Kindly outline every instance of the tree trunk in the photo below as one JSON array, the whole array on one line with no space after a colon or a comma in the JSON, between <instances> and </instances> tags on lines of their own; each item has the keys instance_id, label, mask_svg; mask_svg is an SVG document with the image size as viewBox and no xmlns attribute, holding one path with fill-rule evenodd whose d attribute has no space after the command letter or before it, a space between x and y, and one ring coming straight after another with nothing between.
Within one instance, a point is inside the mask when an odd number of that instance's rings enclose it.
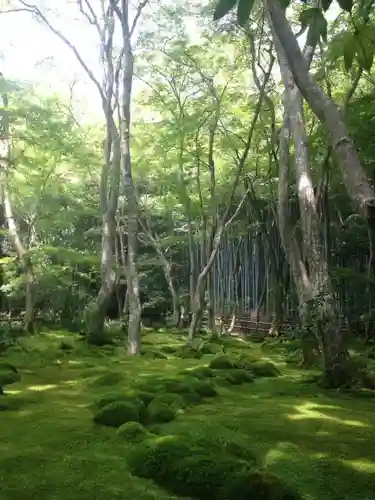
<instances>
[{"instance_id":1,"label":"tree trunk","mask_svg":"<svg viewBox=\"0 0 375 500\"><path fill-rule=\"evenodd\" d=\"M131 110L131 101L133 74L133 56L131 44L131 34L129 24L129 5L127 0L122 0L122 8L117 11L120 18L122 28L123 42L123 50L122 69L123 73L122 84L121 125L121 148L124 173L124 190L127 203L128 225L128 259L127 266L128 274L129 312L128 339L128 355L139 355L141 347L141 307L139 283L139 276L137 267L138 235L138 216L139 210L137 197L132 175L131 149L130 142Z\"/></svg>"}]
</instances>

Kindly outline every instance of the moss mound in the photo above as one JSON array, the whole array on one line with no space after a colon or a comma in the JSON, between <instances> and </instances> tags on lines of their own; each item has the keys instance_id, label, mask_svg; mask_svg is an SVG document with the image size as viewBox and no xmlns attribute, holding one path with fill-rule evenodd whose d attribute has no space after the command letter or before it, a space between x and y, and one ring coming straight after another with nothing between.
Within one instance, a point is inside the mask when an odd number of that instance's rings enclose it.
<instances>
[{"instance_id":1,"label":"moss mound","mask_svg":"<svg viewBox=\"0 0 375 500\"><path fill-rule=\"evenodd\" d=\"M156 397L156 393L154 393L146 391L139 390L135 392L136 397L141 400L146 407L149 405L152 400Z\"/></svg>"},{"instance_id":2,"label":"moss mound","mask_svg":"<svg viewBox=\"0 0 375 500\"><path fill-rule=\"evenodd\" d=\"M3 394L5 385L9 385L19 381L21 377L16 368L12 365L8 363L4 362L0 362L0 394Z\"/></svg>"},{"instance_id":3,"label":"moss mound","mask_svg":"<svg viewBox=\"0 0 375 500\"><path fill-rule=\"evenodd\" d=\"M155 402L153 401L149 406L147 410L147 417L148 423L166 423L171 421L176 418L177 412L174 408L168 405L160 403L156 404L151 404Z\"/></svg>"},{"instance_id":4,"label":"moss mound","mask_svg":"<svg viewBox=\"0 0 375 500\"><path fill-rule=\"evenodd\" d=\"M138 422L141 417L138 405L127 402L115 401L99 409L94 413L94 417L93 419L95 423L107 426L116 428L127 422L133 421Z\"/></svg>"},{"instance_id":5,"label":"moss mound","mask_svg":"<svg viewBox=\"0 0 375 500\"><path fill-rule=\"evenodd\" d=\"M151 437L152 435L144 426L137 422L127 422L122 425L117 429L116 434L127 441L131 443L139 443Z\"/></svg>"},{"instance_id":6,"label":"moss mound","mask_svg":"<svg viewBox=\"0 0 375 500\"><path fill-rule=\"evenodd\" d=\"M197 379L192 379L189 383L194 392L200 396L202 398L206 398L213 397L217 396L217 391L214 385L210 382L205 380Z\"/></svg>"},{"instance_id":7,"label":"moss mound","mask_svg":"<svg viewBox=\"0 0 375 500\"><path fill-rule=\"evenodd\" d=\"M210 363L209 367L212 369L218 369L222 370L229 369L234 369L238 367L238 360L237 360L233 357L227 354L223 354L213 359Z\"/></svg>"},{"instance_id":8,"label":"moss mound","mask_svg":"<svg viewBox=\"0 0 375 500\"><path fill-rule=\"evenodd\" d=\"M113 392L103 395L95 401L94 406L95 408L99 409L103 408L112 403L117 402L124 402L136 407L140 413L145 410L145 405L141 399L134 396L125 392Z\"/></svg>"},{"instance_id":9,"label":"moss mound","mask_svg":"<svg viewBox=\"0 0 375 500\"><path fill-rule=\"evenodd\" d=\"M195 404L199 402L202 397L196 392L194 387L194 383L196 379L192 378L193 379L178 380L167 382L165 389L167 392L181 395L187 403L191 404Z\"/></svg>"},{"instance_id":10,"label":"moss mound","mask_svg":"<svg viewBox=\"0 0 375 500\"><path fill-rule=\"evenodd\" d=\"M152 479L161 486L180 496L186 496L202 500L247 500L251 499L264 500L303 500L300 495L276 476L265 471L257 470L257 464L255 456L249 450L235 442L216 441L209 437L197 438L190 435L175 435L159 437L145 441L142 445L134 450L129 457L129 465L133 474L142 477Z\"/></svg>"},{"instance_id":11,"label":"moss mound","mask_svg":"<svg viewBox=\"0 0 375 500\"><path fill-rule=\"evenodd\" d=\"M147 358L154 359L168 359L168 355L160 350L153 348L144 348L146 349L142 349L141 352L142 356Z\"/></svg>"},{"instance_id":12,"label":"moss mound","mask_svg":"<svg viewBox=\"0 0 375 500\"><path fill-rule=\"evenodd\" d=\"M175 347L170 345L165 345L161 347L161 351L167 354L175 355L178 349L178 348Z\"/></svg>"},{"instance_id":13,"label":"moss mound","mask_svg":"<svg viewBox=\"0 0 375 500\"><path fill-rule=\"evenodd\" d=\"M254 376L249 372L245 370L241 369L234 369L230 370L223 370L218 373L219 377L224 381L232 385L241 385L245 383L249 383L254 381Z\"/></svg>"},{"instance_id":14,"label":"moss mound","mask_svg":"<svg viewBox=\"0 0 375 500\"><path fill-rule=\"evenodd\" d=\"M219 354L223 352L223 346L221 343L215 342L206 342L202 344L200 348L200 352L203 354L215 355Z\"/></svg>"},{"instance_id":15,"label":"moss mound","mask_svg":"<svg viewBox=\"0 0 375 500\"><path fill-rule=\"evenodd\" d=\"M264 500L302 500L302 496L282 480L275 475L265 471L254 470L250 471L246 471L242 470L231 476L222 491L222 498L229 500L247 500L251 499Z\"/></svg>"},{"instance_id":16,"label":"moss mound","mask_svg":"<svg viewBox=\"0 0 375 500\"><path fill-rule=\"evenodd\" d=\"M182 359L200 359L203 355L201 351L197 348L192 346L188 346L184 345L176 351L177 358L178 357Z\"/></svg>"},{"instance_id":17,"label":"moss mound","mask_svg":"<svg viewBox=\"0 0 375 500\"><path fill-rule=\"evenodd\" d=\"M281 375L280 371L279 370L275 364L270 361L265 361L259 360L259 361L252 362L254 363L248 365L248 369L257 377L277 377Z\"/></svg>"},{"instance_id":18,"label":"moss mound","mask_svg":"<svg viewBox=\"0 0 375 500\"><path fill-rule=\"evenodd\" d=\"M123 375L117 372L112 371L108 371L108 372L101 375L95 379L92 383L93 386L101 387L102 386L109 386L118 384L118 383L123 381L124 379Z\"/></svg>"},{"instance_id":19,"label":"moss mound","mask_svg":"<svg viewBox=\"0 0 375 500\"><path fill-rule=\"evenodd\" d=\"M183 370L182 374L185 375L191 376L199 379L210 378L214 376L214 373L212 369L206 366L200 366L193 369L187 370Z\"/></svg>"},{"instance_id":20,"label":"moss mound","mask_svg":"<svg viewBox=\"0 0 375 500\"><path fill-rule=\"evenodd\" d=\"M171 407L177 411L178 410L186 406L186 404L184 400L180 395L172 393L167 393L156 396L150 403L148 408L153 407L159 405L166 405Z\"/></svg>"}]
</instances>

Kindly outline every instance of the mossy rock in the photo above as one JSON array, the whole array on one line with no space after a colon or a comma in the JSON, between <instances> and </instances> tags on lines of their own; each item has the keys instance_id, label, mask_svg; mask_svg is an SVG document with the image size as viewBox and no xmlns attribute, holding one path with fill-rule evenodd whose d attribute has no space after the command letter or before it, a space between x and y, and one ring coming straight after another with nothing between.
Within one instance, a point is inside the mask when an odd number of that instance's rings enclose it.
<instances>
[{"instance_id":1,"label":"mossy rock","mask_svg":"<svg viewBox=\"0 0 375 500\"><path fill-rule=\"evenodd\" d=\"M117 372L109 371L101 375L94 380L92 382L92 386L100 387L103 386L110 386L115 385L123 381L124 380L124 376Z\"/></svg>"},{"instance_id":2,"label":"mossy rock","mask_svg":"<svg viewBox=\"0 0 375 500\"><path fill-rule=\"evenodd\" d=\"M103 408L112 403L117 402L123 402L128 403L138 408L140 415L144 411L145 407L143 401L139 398L131 394L127 394L126 392L121 392L117 391L119 392L114 392L106 394L100 397L95 401L94 406L95 408L99 409Z\"/></svg>"},{"instance_id":3,"label":"mossy rock","mask_svg":"<svg viewBox=\"0 0 375 500\"><path fill-rule=\"evenodd\" d=\"M222 497L226 500L247 500L251 499L264 500L303 500L302 496L290 486L277 476L266 471L254 470L247 471L243 470L237 472L230 477L222 490Z\"/></svg>"},{"instance_id":4,"label":"mossy rock","mask_svg":"<svg viewBox=\"0 0 375 500\"><path fill-rule=\"evenodd\" d=\"M148 392L149 391L136 390L135 393L136 397L142 401L146 408L149 405L152 400L156 397L156 393Z\"/></svg>"},{"instance_id":5,"label":"mossy rock","mask_svg":"<svg viewBox=\"0 0 375 500\"><path fill-rule=\"evenodd\" d=\"M122 438L131 443L139 443L151 437L152 435L143 425L137 422L131 422L127 422L119 427L116 432L117 435Z\"/></svg>"},{"instance_id":6,"label":"mossy rock","mask_svg":"<svg viewBox=\"0 0 375 500\"><path fill-rule=\"evenodd\" d=\"M182 346L181 348L177 350L176 354L178 358L185 359L199 359L203 356L202 352L198 349L192 346Z\"/></svg>"},{"instance_id":7,"label":"mossy rock","mask_svg":"<svg viewBox=\"0 0 375 500\"><path fill-rule=\"evenodd\" d=\"M200 352L203 354L216 355L222 353L223 353L223 347L221 343L211 342L204 342L200 347Z\"/></svg>"},{"instance_id":8,"label":"mossy rock","mask_svg":"<svg viewBox=\"0 0 375 500\"><path fill-rule=\"evenodd\" d=\"M234 369L238 367L238 360L234 357L227 354L223 354L213 359L210 363L209 367L212 369L218 369L222 370L229 369Z\"/></svg>"},{"instance_id":9,"label":"mossy rock","mask_svg":"<svg viewBox=\"0 0 375 500\"><path fill-rule=\"evenodd\" d=\"M256 376L254 377L277 377L281 375L280 371L279 370L275 364L270 361L264 361L260 360L248 365L248 369Z\"/></svg>"},{"instance_id":10,"label":"mossy rock","mask_svg":"<svg viewBox=\"0 0 375 500\"><path fill-rule=\"evenodd\" d=\"M139 422L141 415L138 406L129 402L123 402L115 401L100 409L95 412L93 419L95 423L111 427L119 428L123 424L130 421Z\"/></svg>"},{"instance_id":11,"label":"mossy rock","mask_svg":"<svg viewBox=\"0 0 375 500\"><path fill-rule=\"evenodd\" d=\"M72 341L66 339L62 339L59 345L59 349L65 351L69 351L74 350L74 345Z\"/></svg>"}]
</instances>

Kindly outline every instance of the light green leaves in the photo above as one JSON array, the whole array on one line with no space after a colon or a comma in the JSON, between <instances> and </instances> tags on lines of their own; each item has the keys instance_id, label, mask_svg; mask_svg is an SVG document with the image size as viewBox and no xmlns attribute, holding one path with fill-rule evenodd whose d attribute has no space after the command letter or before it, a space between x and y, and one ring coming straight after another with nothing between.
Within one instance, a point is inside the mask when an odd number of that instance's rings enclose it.
<instances>
[{"instance_id":1,"label":"light green leaves","mask_svg":"<svg viewBox=\"0 0 375 500\"><path fill-rule=\"evenodd\" d=\"M218 20L225 16L227 14L236 6L237 2L237 0L218 0L214 13L214 21Z\"/></svg>"},{"instance_id":2,"label":"light green leaves","mask_svg":"<svg viewBox=\"0 0 375 500\"><path fill-rule=\"evenodd\" d=\"M343 48L344 66L347 71L351 68L355 59L361 68L369 72L374 62L375 48L375 43L372 39L372 35L374 27L369 25L368 26L364 26L358 29L356 33L349 32L345 34L343 41Z\"/></svg>"},{"instance_id":3,"label":"light green leaves","mask_svg":"<svg viewBox=\"0 0 375 500\"><path fill-rule=\"evenodd\" d=\"M299 19L301 24L301 30L302 34L307 28L310 28L315 34L317 38L322 38L325 42L327 39L327 22L320 8L315 7L311 7L303 10L300 15Z\"/></svg>"},{"instance_id":4,"label":"light green leaves","mask_svg":"<svg viewBox=\"0 0 375 500\"><path fill-rule=\"evenodd\" d=\"M239 26L245 26L248 20L249 20L250 14L254 5L255 0L218 0L214 13L214 20L219 20L231 11L237 4L237 22Z\"/></svg>"}]
</instances>

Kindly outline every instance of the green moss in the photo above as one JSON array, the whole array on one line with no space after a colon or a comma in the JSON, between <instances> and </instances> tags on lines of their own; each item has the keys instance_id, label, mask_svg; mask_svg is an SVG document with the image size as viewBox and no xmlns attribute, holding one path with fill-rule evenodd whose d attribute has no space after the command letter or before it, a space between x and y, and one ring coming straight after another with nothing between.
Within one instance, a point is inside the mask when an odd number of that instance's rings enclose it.
<instances>
[{"instance_id":1,"label":"green moss","mask_svg":"<svg viewBox=\"0 0 375 500\"><path fill-rule=\"evenodd\" d=\"M95 408L100 409L105 407L109 404L116 402L124 402L136 407L141 414L144 410L145 406L142 400L138 398L131 394L124 392L116 391L118 392L112 392L100 397L95 401L94 406Z\"/></svg>"},{"instance_id":2,"label":"green moss","mask_svg":"<svg viewBox=\"0 0 375 500\"><path fill-rule=\"evenodd\" d=\"M156 406L161 405L165 405L169 406L175 410L177 411L178 410L186 406L186 404L184 400L180 395L172 393L167 393L156 396L150 403L149 406L151 409Z\"/></svg>"},{"instance_id":3,"label":"green moss","mask_svg":"<svg viewBox=\"0 0 375 500\"><path fill-rule=\"evenodd\" d=\"M118 383L123 381L124 379L123 375L117 372L109 371L108 369L108 372L101 375L92 382L92 385L97 387L106 386L110 386L118 384Z\"/></svg>"},{"instance_id":4,"label":"green moss","mask_svg":"<svg viewBox=\"0 0 375 500\"><path fill-rule=\"evenodd\" d=\"M168 355L164 352L155 348L145 348L147 349L142 349L141 355L142 354L143 357L154 359L168 359Z\"/></svg>"},{"instance_id":5,"label":"green moss","mask_svg":"<svg viewBox=\"0 0 375 500\"><path fill-rule=\"evenodd\" d=\"M116 434L120 437L131 443L139 443L151 437L151 434L144 426L137 422L127 422L122 425L117 429Z\"/></svg>"},{"instance_id":6,"label":"green moss","mask_svg":"<svg viewBox=\"0 0 375 500\"><path fill-rule=\"evenodd\" d=\"M138 406L129 402L123 402L115 401L102 408L98 409L95 413L93 419L95 423L100 424L107 426L114 427L119 427L123 424L130 421L134 421L136 422L140 420L140 414Z\"/></svg>"},{"instance_id":7,"label":"green moss","mask_svg":"<svg viewBox=\"0 0 375 500\"><path fill-rule=\"evenodd\" d=\"M59 349L65 351L69 351L74 350L74 346L73 342L68 340L69 339L62 339L59 345Z\"/></svg>"},{"instance_id":8,"label":"green moss","mask_svg":"<svg viewBox=\"0 0 375 500\"><path fill-rule=\"evenodd\" d=\"M154 404L153 405L154 401L152 401L147 409L147 421L149 424L154 423L166 423L171 421L176 418L177 412L174 408L168 405L160 403L158 404Z\"/></svg>"},{"instance_id":9,"label":"green moss","mask_svg":"<svg viewBox=\"0 0 375 500\"><path fill-rule=\"evenodd\" d=\"M303 500L300 494L282 480L275 475L265 471L259 471L255 470L247 471L238 471L228 479L222 491L222 496L227 500L247 500L251 499L264 500Z\"/></svg>"},{"instance_id":10,"label":"green moss","mask_svg":"<svg viewBox=\"0 0 375 500\"><path fill-rule=\"evenodd\" d=\"M198 349L192 346L187 346L185 345L178 349L176 353L177 357L181 358L182 359L200 359L202 356L202 352Z\"/></svg>"},{"instance_id":11,"label":"green moss","mask_svg":"<svg viewBox=\"0 0 375 500\"><path fill-rule=\"evenodd\" d=\"M3 388L7 385L9 385L19 381L21 379L20 375L17 370L14 366L10 364L5 362L1 362L0 365L0 394L2 394L3 390Z\"/></svg>"},{"instance_id":12,"label":"green moss","mask_svg":"<svg viewBox=\"0 0 375 500\"><path fill-rule=\"evenodd\" d=\"M218 376L225 380L227 382L232 385L240 385L254 381L254 376L249 372L245 370L241 369L233 369L231 370L226 370L218 371Z\"/></svg>"},{"instance_id":13,"label":"green moss","mask_svg":"<svg viewBox=\"0 0 375 500\"><path fill-rule=\"evenodd\" d=\"M275 364L270 361L264 361L260 360L248 365L248 369L257 377L277 377L281 374L279 370Z\"/></svg>"},{"instance_id":14,"label":"green moss","mask_svg":"<svg viewBox=\"0 0 375 500\"><path fill-rule=\"evenodd\" d=\"M186 402L193 404L198 403L201 398L201 396L195 391L194 386L194 379L189 379L187 378L183 381L179 381L179 380L168 382L165 387L166 391L172 393L182 395Z\"/></svg>"},{"instance_id":15,"label":"green moss","mask_svg":"<svg viewBox=\"0 0 375 500\"><path fill-rule=\"evenodd\" d=\"M175 355L178 349L174 346L169 345L165 345L161 347L161 351L167 354L170 354Z\"/></svg>"},{"instance_id":16,"label":"green moss","mask_svg":"<svg viewBox=\"0 0 375 500\"><path fill-rule=\"evenodd\" d=\"M156 397L156 394L154 393L140 390L136 390L138 391L135 391L136 396L141 400L146 407L147 407L152 400Z\"/></svg>"},{"instance_id":17,"label":"green moss","mask_svg":"<svg viewBox=\"0 0 375 500\"><path fill-rule=\"evenodd\" d=\"M213 359L210 363L209 367L212 369L222 369L220 370L228 369L232 369L236 368L238 363L236 359L233 357L227 354L223 354Z\"/></svg>"},{"instance_id":18,"label":"green moss","mask_svg":"<svg viewBox=\"0 0 375 500\"><path fill-rule=\"evenodd\" d=\"M214 385L208 381L204 380L197 379L193 379L190 383L192 388L200 397L205 398L210 397L214 397L217 395L217 391Z\"/></svg>"},{"instance_id":19,"label":"green moss","mask_svg":"<svg viewBox=\"0 0 375 500\"><path fill-rule=\"evenodd\" d=\"M188 375L199 379L210 378L214 376L214 373L212 369L206 366L202 366L191 369L187 369L183 370L182 374L184 375Z\"/></svg>"},{"instance_id":20,"label":"green moss","mask_svg":"<svg viewBox=\"0 0 375 500\"><path fill-rule=\"evenodd\" d=\"M200 352L204 354L206 354L215 355L223 352L223 347L220 343L210 342L205 342L200 348Z\"/></svg>"}]
</instances>

